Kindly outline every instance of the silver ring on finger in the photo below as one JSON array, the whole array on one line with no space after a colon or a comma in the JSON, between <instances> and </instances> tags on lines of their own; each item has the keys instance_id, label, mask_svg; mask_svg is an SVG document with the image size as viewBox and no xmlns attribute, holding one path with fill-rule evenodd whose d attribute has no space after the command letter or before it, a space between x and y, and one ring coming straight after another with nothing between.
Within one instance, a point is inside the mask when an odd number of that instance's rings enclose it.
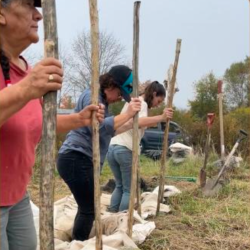
<instances>
[{"instance_id":1,"label":"silver ring on finger","mask_svg":"<svg viewBox=\"0 0 250 250\"><path fill-rule=\"evenodd\" d=\"M54 80L54 76L51 74L50 73L48 80L48 82L53 82Z\"/></svg>"}]
</instances>

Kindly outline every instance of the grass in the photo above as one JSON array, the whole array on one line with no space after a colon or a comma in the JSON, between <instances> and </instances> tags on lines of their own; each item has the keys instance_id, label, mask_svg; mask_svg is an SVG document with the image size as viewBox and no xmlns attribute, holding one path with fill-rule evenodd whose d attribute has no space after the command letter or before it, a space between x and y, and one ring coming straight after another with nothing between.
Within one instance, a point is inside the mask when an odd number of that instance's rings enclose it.
<instances>
[{"instance_id":1,"label":"grass","mask_svg":"<svg viewBox=\"0 0 250 250\"><path fill-rule=\"evenodd\" d=\"M249 182L250 178L249 172L250 166L245 161L240 168L230 174L230 183L226 185L216 197L210 198L205 198L199 188L198 183L194 183L181 181L166 180L166 184L174 185L180 189L182 193L175 197L171 197L168 201L172 210L170 214L164 215L162 214L154 220L156 224L156 228L143 244L138 247L143 250L190 250L236 250L250 249L250 208L249 204L250 188ZM173 176L188 176L197 177L204 158L197 156L193 156L181 164L174 164L172 160L168 161L166 175ZM157 181L160 165L160 161L154 161L143 156L140 158L141 175L146 181L149 186L153 188L157 185ZM56 184L55 188L56 198L54 199L59 199L70 193L65 184L61 181L60 177L56 174ZM32 199L38 204L38 199L39 171L35 167L35 172L30 187ZM101 177L101 184L103 184L109 179L114 177L105 161ZM219 157L214 154L210 156L209 162L216 161Z\"/></svg>"},{"instance_id":2,"label":"grass","mask_svg":"<svg viewBox=\"0 0 250 250\"><path fill-rule=\"evenodd\" d=\"M250 249L250 241L249 237L250 233L250 214L249 197L250 193L249 180L249 165L243 163L241 167L231 174L231 182L223 188L216 198L204 198L197 184L191 183L188 185L183 182L171 182L168 184L174 184L182 190L182 194L170 199L170 205L172 209L172 213L167 215L162 215L155 220L157 228L150 236L139 248L145 250L152 249L169 249L173 250L196 249L205 249L209 250L216 249ZM168 167L168 175L181 176L198 176L199 169L202 164L202 159L196 156L177 166L170 161ZM209 159L216 160L216 156L213 156Z\"/></svg>"}]
</instances>

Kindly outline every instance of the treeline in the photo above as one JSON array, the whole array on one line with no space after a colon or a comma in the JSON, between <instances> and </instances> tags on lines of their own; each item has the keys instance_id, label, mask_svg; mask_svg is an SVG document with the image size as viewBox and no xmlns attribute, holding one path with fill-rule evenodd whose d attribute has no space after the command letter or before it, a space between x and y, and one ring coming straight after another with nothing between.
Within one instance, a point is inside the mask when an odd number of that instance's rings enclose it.
<instances>
[{"instance_id":1,"label":"treeline","mask_svg":"<svg viewBox=\"0 0 250 250\"><path fill-rule=\"evenodd\" d=\"M211 131L213 146L216 151L220 154L220 139L219 118L218 95L218 80L223 80L223 93L224 133L226 153L229 153L236 141L239 130L242 129L250 133L250 121L249 88L250 84L249 77L250 61L248 56L244 61L240 62L234 63L226 70L223 78L218 78L211 72L206 75L201 79L194 83L195 96L194 100L189 100L187 109L182 110L175 108L174 118L173 120L179 124L190 137L190 144L197 150L203 150L206 137L207 130L206 123L206 119L207 113L215 113L216 117ZM239 147L238 153L245 158L245 157L249 156L249 151L250 147L249 140L245 140ZM111 110L113 114L118 114L123 106L123 103L118 103L111 106ZM163 104L161 107L149 111L151 115L161 114L164 107Z\"/></svg>"}]
</instances>

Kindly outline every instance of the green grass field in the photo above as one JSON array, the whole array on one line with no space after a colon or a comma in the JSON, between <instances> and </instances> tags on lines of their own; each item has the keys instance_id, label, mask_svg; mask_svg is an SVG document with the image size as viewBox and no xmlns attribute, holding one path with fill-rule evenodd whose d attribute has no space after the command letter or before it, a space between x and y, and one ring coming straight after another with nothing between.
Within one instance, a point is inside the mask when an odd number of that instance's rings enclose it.
<instances>
[{"instance_id":1,"label":"green grass field","mask_svg":"<svg viewBox=\"0 0 250 250\"><path fill-rule=\"evenodd\" d=\"M198 182L177 181L170 179L166 179L166 184L170 185L174 185L180 189L182 193L175 197L170 197L169 202L171 209L171 213L167 214L160 214L159 217L155 218L156 228L143 244L138 247L143 250L189 250L216 250L236 250L250 249L250 208L249 204L250 190L250 176L249 172L250 168L249 164L242 163L240 167L230 174L230 183L226 185L216 197L212 198L208 198L204 197L199 187ZM170 176L191 177L197 177L204 158L196 156L192 156L184 162L176 165L170 160L167 162L166 175ZM148 186L152 188L158 185L158 177L160 161L154 161L143 156L140 158L141 174ZM39 190L39 171L35 168L36 170L30 186L31 196L34 202L39 204L38 198ZM56 175L55 200L59 199L70 193L68 189L58 175ZM107 163L105 163L101 177L101 183L103 184L113 177ZM215 155L211 155L209 161L210 163L219 158ZM210 164L209 175L213 172Z\"/></svg>"}]
</instances>

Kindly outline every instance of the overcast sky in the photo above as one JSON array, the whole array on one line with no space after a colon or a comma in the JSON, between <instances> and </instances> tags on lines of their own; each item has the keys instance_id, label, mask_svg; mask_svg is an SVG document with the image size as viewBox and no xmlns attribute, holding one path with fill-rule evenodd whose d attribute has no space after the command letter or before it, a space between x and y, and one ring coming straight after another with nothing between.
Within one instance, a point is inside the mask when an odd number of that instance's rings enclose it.
<instances>
[{"instance_id":1,"label":"overcast sky","mask_svg":"<svg viewBox=\"0 0 250 250\"><path fill-rule=\"evenodd\" d=\"M141 0L140 21L139 78L141 82L148 80L157 80L161 82L165 79L166 72L170 64L174 62L175 53L176 39L182 38L182 45L177 76L178 86L180 90L175 96L174 101L174 105L179 108L187 108L187 104L194 96L194 92L193 83L198 80L211 71L218 77L222 77L225 71L232 63L244 60L249 53L249 0ZM100 30L104 30L114 35L126 49L127 59L132 60L133 42L133 0L98 0ZM59 42L66 46L70 47L70 45L78 33L83 30L89 30L90 29L88 0L57 0L57 15ZM32 45L32 51L42 53L43 46L42 29L42 24L39 32L41 39L38 45Z\"/></svg>"}]
</instances>

